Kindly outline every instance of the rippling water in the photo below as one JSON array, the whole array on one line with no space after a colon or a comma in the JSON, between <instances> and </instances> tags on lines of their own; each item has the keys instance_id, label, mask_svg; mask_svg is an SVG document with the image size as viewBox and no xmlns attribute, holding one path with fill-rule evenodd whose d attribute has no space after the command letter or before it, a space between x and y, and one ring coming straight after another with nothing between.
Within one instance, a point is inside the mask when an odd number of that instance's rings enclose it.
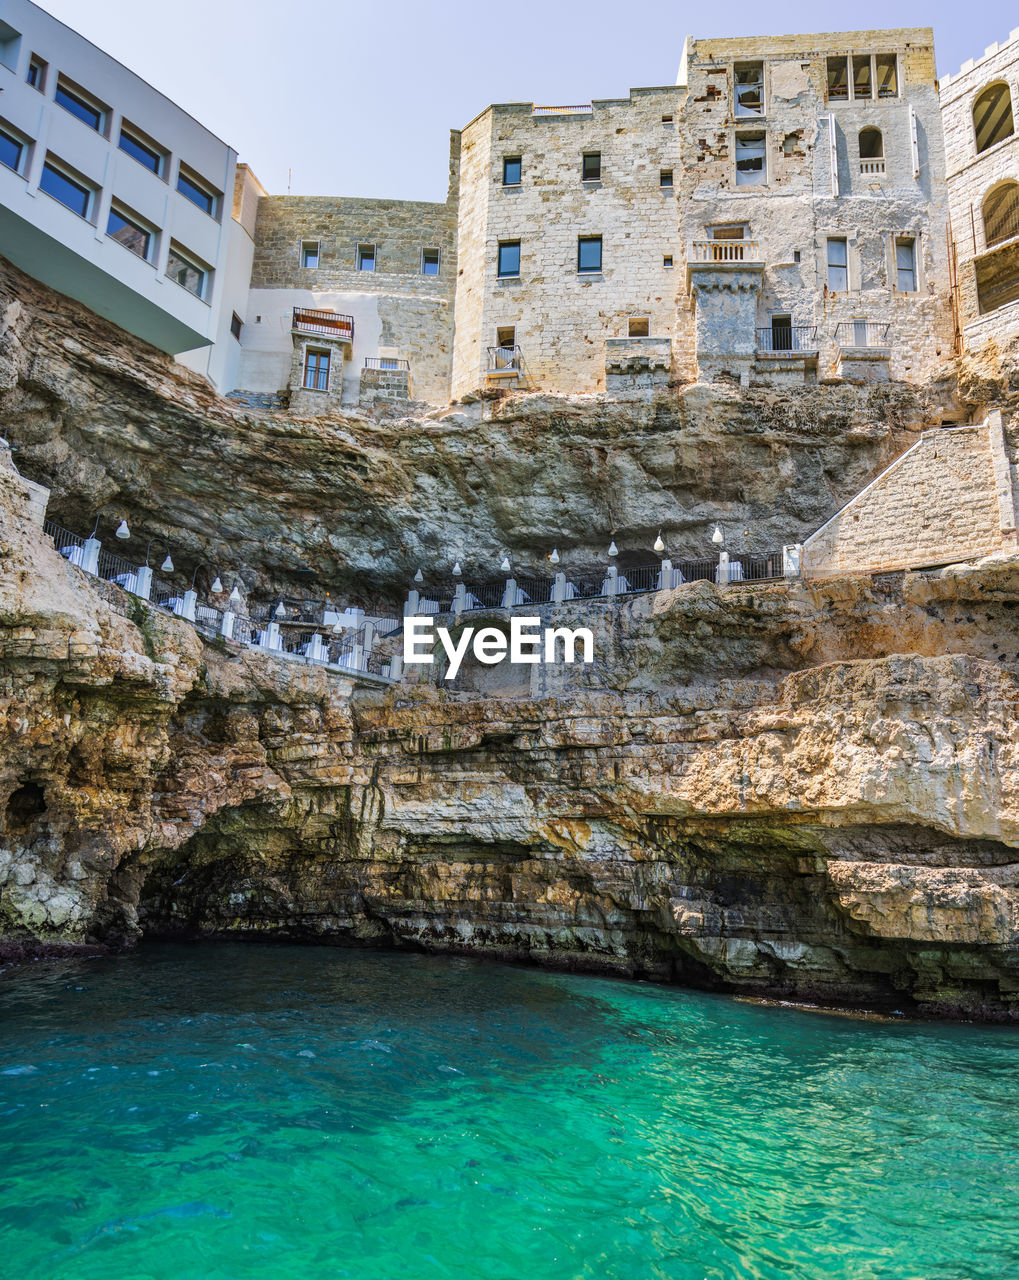
<instances>
[{"instance_id":1,"label":"rippling water","mask_svg":"<svg viewBox=\"0 0 1019 1280\"><path fill-rule=\"evenodd\" d=\"M550 974L474 961L318 948L211 945L151 947L124 959L32 964L0 980L0 1275L19 1280L213 1278L540 1280L554 1277L983 1280L1019 1276L1019 1033L1010 1029L844 1019L641 984Z\"/></svg>"}]
</instances>

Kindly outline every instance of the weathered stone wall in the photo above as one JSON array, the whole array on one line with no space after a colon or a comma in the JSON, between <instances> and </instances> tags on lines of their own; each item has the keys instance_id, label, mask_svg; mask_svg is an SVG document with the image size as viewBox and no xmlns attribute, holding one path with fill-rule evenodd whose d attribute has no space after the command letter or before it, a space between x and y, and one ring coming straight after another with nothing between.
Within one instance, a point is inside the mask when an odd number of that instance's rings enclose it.
<instances>
[{"instance_id":1,"label":"weathered stone wall","mask_svg":"<svg viewBox=\"0 0 1019 1280\"><path fill-rule=\"evenodd\" d=\"M1015 509L1000 419L994 414L983 424L925 431L920 440L850 502L803 545L802 568L807 577L844 572L869 572L942 564L988 554L1015 545Z\"/></svg>"},{"instance_id":2,"label":"weathered stone wall","mask_svg":"<svg viewBox=\"0 0 1019 1280\"><path fill-rule=\"evenodd\" d=\"M452 353L452 303L457 270L455 198L444 204L410 201L272 196L259 200L251 290L238 381L246 390L272 392L286 385L291 363L290 319L294 306L334 311L354 316L355 340L350 362L345 365L343 401L356 402L364 358L385 354L409 359L417 396L432 404L448 402ZM358 270L358 246L375 245L375 271ZM313 241L319 245L319 266L302 267L302 244ZM439 274L425 274L422 255L425 249L439 250Z\"/></svg>"},{"instance_id":3,"label":"weathered stone wall","mask_svg":"<svg viewBox=\"0 0 1019 1280\"><path fill-rule=\"evenodd\" d=\"M982 90L998 81L1009 85L1014 121L1019 113L1019 28L1000 44L989 47L982 58L969 62L956 75L943 78L940 85L953 246L956 256L956 306L964 344L968 350L978 351L991 340L1000 345L1019 334L1019 299L981 314L977 284L979 271L982 281L1005 275L1019 278L1019 221L1015 236L988 249L982 206L987 195L1003 181L1019 182L1019 137L1015 133L977 154L973 114L974 101Z\"/></svg>"},{"instance_id":4,"label":"weathered stone wall","mask_svg":"<svg viewBox=\"0 0 1019 1280\"><path fill-rule=\"evenodd\" d=\"M764 267L756 302L756 326L767 327L773 314L789 315L793 326L816 330L817 377L838 375L837 325L859 318L890 325L890 377L917 382L930 378L951 354L953 337L948 304L947 215L940 119L930 29L690 41L681 71L690 88L682 115L683 176L680 191L681 230L685 253L714 227L743 225ZM696 266L689 273L689 288L696 293L698 349L703 377L722 372L749 376L754 339L745 305L734 319L728 269L714 273ZM827 55L898 54L898 95L892 99L827 101ZM737 115L734 96L734 62L764 63L764 115ZM736 184L735 135L765 133L766 179L762 185ZM896 286L895 238L914 238L918 271L916 291L900 292ZM827 238L843 237L847 240L848 291L828 290ZM859 134L866 127L878 128L883 136L884 173L862 173ZM915 176L910 110L916 115L918 172ZM833 120L837 184L833 189L830 136ZM756 376L770 377L768 365L758 364Z\"/></svg>"},{"instance_id":5,"label":"weathered stone wall","mask_svg":"<svg viewBox=\"0 0 1019 1280\"><path fill-rule=\"evenodd\" d=\"M536 114L530 102L491 106L462 131L463 160L458 237L462 249L456 299L456 348L453 390L458 397L484 384L487 348L496 345L497 328L514 326L530 387L562 392L590 392L605 389L606 339L627 338L629 317L648 317L650 337L679 340L686 322L677 312L681 287L675 187L661 186L661 171L671 171L678 183L680 164L676 122L683 94L674 87L634 89L627 100L594 101L589 111ZM592 275L578 274L578 237L602 236L602 272ZM521 241L520 276L497 279L498 243L509 240ZM601 153L601 180L582 182L582 156L595 151ZM503 185L503 159L521 157L521 183Z\"/></svg>"}]
</instances>

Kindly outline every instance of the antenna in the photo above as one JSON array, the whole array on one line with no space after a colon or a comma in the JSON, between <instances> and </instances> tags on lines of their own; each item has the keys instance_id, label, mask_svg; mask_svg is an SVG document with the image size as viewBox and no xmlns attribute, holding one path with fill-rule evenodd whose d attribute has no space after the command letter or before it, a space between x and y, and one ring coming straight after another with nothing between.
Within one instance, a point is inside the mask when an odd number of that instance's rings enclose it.
<instances>
[{"instance_id":1,"label":"antenna","mask_svg":"<svg viewBox=\"0 0 1019 1280\"><path fill-rule=\"evenodd\" d=\"M288 186L287 190L289 195L291 193L292 173L292 169L288 169Z\"/></svg>"}]
</instances>

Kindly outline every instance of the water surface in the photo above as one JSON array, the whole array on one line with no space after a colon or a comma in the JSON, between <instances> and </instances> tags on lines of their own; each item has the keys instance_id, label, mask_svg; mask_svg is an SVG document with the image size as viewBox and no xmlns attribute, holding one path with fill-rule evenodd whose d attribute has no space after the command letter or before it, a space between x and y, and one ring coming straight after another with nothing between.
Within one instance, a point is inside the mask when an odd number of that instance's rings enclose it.
<instances>
[{"instance_id":1,"label":"water surface","mask_svg":"<svg viewBox=\"0 0 1019 1280\"><path fill-rule=\"evenodd\" d=\"M554 1280L582 1277L634 1280L1006 1280L1019 1274L1019 1033L1013 1029L836 1018L673 989L418 955L254 945L152 946L126 958L31 964L0 979L0 1274L20 1280L236 1280L240 1277L379 1280Z\"/></svg>"}]
</instances>

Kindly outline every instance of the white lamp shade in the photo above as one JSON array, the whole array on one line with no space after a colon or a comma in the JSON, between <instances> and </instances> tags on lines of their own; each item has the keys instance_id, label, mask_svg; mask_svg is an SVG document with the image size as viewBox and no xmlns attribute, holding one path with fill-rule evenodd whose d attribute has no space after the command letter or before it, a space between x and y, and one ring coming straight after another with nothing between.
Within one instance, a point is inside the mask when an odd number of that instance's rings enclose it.
<instances>
[{"instance_id":1,"label":"white lamp shade","mask_svg":"<svg viewBox=\"0 0 1019 1280\"><path fill-rule=\"evenodd\" d=\"M237 586L235 585L229 596L229 602L236 604L241 602L241 595Z\"/></svg>"},{"instance_id":2,"label":"white lamp shade","mask_svg":"<svg viewBox=\"0 0 1019 1280\"><path fill-rule=\"evenodd\" d=\"M223 592L223 584L218 574L213 582L211 589L214 594L219 594Z\"/></svg>"},{"instance_id":3,"label":"white lamp shade","mask_svg":"<svg viewBox=\"0 0 1019 1280\"><path fill-rule=\"evenodd\" d=\"M286 610L282 600L276 607L273 615L277 618L281 618L285 616Z\"/></svg>"},{"instance_id":4,"label":"white lamp shade","mask_svg":"<svg viewBox=\"0 0 1019 1280\"><path fill-rule=\"evenodd\" d=\"M549 557L549 562L556 566L560 561L560 557L556 547L555 547Z\"/></svg>"},{"instance_id":5,"label":"white lamp shade","mask_svg":"<svg viewBox=\"0 0 1019 1280\"><path fill-rule=\"evenodd\" d=\"M174 567L172 559L169 553L168 553L161 566L161 571L169 573L174 571Z\"/></svg>"},{"instance_id":6,"label":"white lamp shade","mask_svg":"<svg viewBox=\"0 0 1019 1280\"><path fill-rule=\"evenodd\" d=\"M418 583L423 582L423 574L422 569L418 568L414 576L414 581Z\"/></svg>"},{"instance_id":7,"label":"white lamp shade","mask_svg":"<svg viewBox=\"0 0 1019 1280\"><path fill-rule=\"evenodd\" d=\"M453 576L460 576L462 573L462 571L460 563L458 558L453 567L452 572Z\"/></svg>"},{"instance_id":8,"label":"white lamp shade","mask_svg":"<svg viewBox=\"0 0 1019 1280\"><path fill-rule=\"evenodd\" d=\"M126 540L130 537L130 531L126 519L122 519L116 530L115 536L119 539Z\"/></svg>"},{"instance_id":9,"label":"white lamp shade","mask_svg":"<svg viewBox=\"0 0 1019 1280\"><path fill-rule=\"evenodd\" d=\"M724 536L719 526L716 524L712 537L712 543L719 544L724 541Z\"/></svg>"},{"instance_id":10,"label":"white lamp shade","mask_svg":"<svg viewBox=\"0 0 1019 1280\"><path fill-rule=\"evenodd\" d=\"M654 548L655 552L660 554L666 549L664 541L661 535L661 531L660 530L658 536L654 544Z\"/></svg>"},{"instance_id":11,"label":"white lamp shade","mask_svg":"<svg viewBox=\"0 0 1019 1280\"><path fill-rule=\"evenodd\" d=\"M618 549L613 539L608 550L608 554L611 558L618 554Z\"/></svg>"},{"instance_id":12,"label":"white lamp shade","mask_svg":"<svg viewBox=\"0 0 1019 1280\"><path fill-rule=\"evenodd\" d=\"M502 572L510 572L511 566L509 558L504 556L500 568Z\"/></svg>"}]
</instances>

